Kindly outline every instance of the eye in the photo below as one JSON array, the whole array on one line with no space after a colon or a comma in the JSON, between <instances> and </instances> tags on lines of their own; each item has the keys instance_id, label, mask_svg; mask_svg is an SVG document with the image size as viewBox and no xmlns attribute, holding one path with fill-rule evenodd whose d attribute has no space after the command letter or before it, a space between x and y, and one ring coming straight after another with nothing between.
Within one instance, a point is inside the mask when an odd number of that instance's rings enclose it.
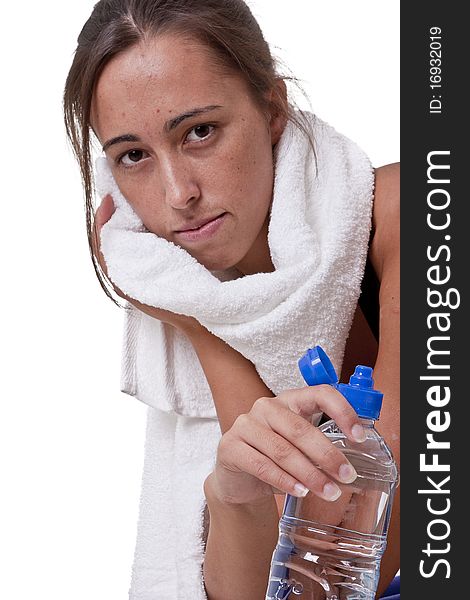
<instances>
[{"instance_id":1,"label":"eye","mask_svg":"<svg viewBox=\"0 0 470 600\"><path fill-rule=\"evenodd\" d=\"M121 156L117 161L125 166L130 167L134 166L141 161L149 155L147 153L141 150L132 150Z\"/></svg>"},{"instance_id":2,"label":"eye","mask_svg":"<svg viewBox=\"0 0 470 600\"><path fill-rule=\"evenodd\" d=\"M203 124L195 127L190 130L190 134L187 136L186 140L192 142L200 142L205 140L210 137L215 129L215 127L211 125L207 124Z\"/></svg>"}]
</instances>

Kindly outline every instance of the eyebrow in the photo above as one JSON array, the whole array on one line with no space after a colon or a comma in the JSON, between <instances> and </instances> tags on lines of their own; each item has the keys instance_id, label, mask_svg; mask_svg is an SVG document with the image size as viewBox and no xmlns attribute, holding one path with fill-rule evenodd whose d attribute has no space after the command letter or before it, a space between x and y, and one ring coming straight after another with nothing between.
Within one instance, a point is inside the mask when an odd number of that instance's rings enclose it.
<instances>
[{"instance_id":1,"label":"eyebrow","mask_svg":"<svg viewBox=\"0 0 470 600\"><path fill-rule=\"evenodd\" d=\"M187 119L218 109L223 107L219 105L210 105L208 106L199 108L195 108L188 111L168 121L165 125L164 129L168 132L172 130L178 126L181 122Z\"/></svg>"},{"instance_id":2,"label":"eyebrow","mask_svg":"<svg viewBox=\"0 0 470 600\"><path fill-rule=\"evenodd\" d=\"M164 131L169 132L176 128L180 123L187 119L210 112L217 109L224 108L220 105L209 105L209 106L192 109L166 122L164 126ZM139 142L142 140L139 136L132 134L124 134L113 138L105 142L102 149L104 153L110 146L121 143L130 142Z\"/></svg>"},{"instance_id":3,"label":"eyebrow","mask_svg":"<svg viewBox=\"0 0 470 600\"><path fill-rule=\"evenodd\" d=\"M123 134L125 135L118 136L111 139L106 142L103 146L102 151L105 152L110 146L121 143L128 142L140 142L141 140L138 136L130 134Z\"/></svg>"}]
</instances>

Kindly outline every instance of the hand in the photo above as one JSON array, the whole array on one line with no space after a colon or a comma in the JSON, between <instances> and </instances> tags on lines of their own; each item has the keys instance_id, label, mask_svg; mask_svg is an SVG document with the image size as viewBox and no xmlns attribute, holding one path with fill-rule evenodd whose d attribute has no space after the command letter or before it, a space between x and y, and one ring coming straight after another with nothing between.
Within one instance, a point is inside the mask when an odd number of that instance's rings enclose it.
<instances>
[{"instance_id":1,"label":"hand","mask_svg":"<svg viewBox=\"0 0 470 600\"><path fill-rule=\"evenodd\" d=\"M335 483L351 484L358 475L344 455L319 429L311 424L309 420L314 413L325 412L334 419L345 434L354 442L365 441L365 432L355 411L338 391L327 384L286 391L273 398L261 398L256 401L249 413L240 415L229 430L224 434L219 444L215 469L206 481L217 498L227 504L254 504L264 501L275 492L287 493L301 498L310 491L320 498L329 502L337 500L341 494L341 488Z\"/></svg>"},{"instance_id":2,"label":"hand","mask_svg":"<svg viewBox=\"0 0 470 600\"><path fill-rule=\"evenodd\" d=\"M93 239L93 252L103 272L111 283L116 294L130 303L139 310L150 316L184 331L193 331L203 327L195 318L173 313L169 311L149 306L141 303L125 294L109 279L107 272L106 262L99 246L101 230L104 225L111 217L115 211L115 207L111 195L107 195L103 200L95 213Z\"/></svg>"}]
</instances>

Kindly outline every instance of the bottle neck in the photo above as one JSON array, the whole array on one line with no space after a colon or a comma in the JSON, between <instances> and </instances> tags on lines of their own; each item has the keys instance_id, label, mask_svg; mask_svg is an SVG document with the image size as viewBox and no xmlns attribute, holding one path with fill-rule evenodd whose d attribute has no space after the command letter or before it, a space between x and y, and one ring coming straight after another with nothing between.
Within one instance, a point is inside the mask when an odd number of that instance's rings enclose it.
<instances>
[{"instance_id":1,"label":"bottle neck","mask_svg":"<svg viewBox=\"0 0 470 600\"><path fill-rule=\"evenodd\" d=\"M359 417L361 424L364 428L369 429L374 428L376 420L371 418Z\"/></svg>"}]
</instances>

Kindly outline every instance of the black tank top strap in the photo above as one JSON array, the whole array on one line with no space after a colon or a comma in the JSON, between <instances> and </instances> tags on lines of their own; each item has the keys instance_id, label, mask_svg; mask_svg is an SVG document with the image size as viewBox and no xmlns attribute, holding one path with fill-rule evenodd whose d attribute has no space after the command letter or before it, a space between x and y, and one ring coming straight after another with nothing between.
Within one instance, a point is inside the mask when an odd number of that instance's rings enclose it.
<instances>
[{"instance_id":1,"label":"black tank top strap","mask_svg":"<svg viewBox=\"0 0 470 600\"><path fill-rule=\"evenodd\" d=\"M380 315L379 296L380 283L376 274L373 266L368 255L366 263L364 275L361 287L361 294L359 300L359 305L373 334L378 342L379 340L379 319ZM374 231L372 232L371 239L372 239Z\"/></svg>"}]
</instances>

